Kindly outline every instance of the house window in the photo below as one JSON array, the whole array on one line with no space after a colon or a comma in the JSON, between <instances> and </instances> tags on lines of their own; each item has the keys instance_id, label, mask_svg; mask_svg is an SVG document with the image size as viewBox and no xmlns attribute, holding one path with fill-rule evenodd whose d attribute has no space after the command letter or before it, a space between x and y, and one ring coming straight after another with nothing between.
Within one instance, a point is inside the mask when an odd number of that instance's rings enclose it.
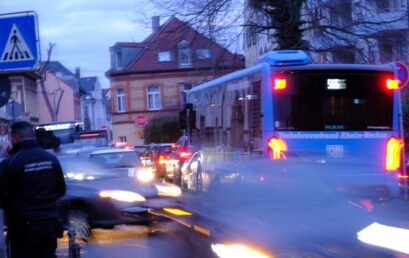
<instances>
[{"instance_id":1,"label":"house window","mask_svg":"<svg viewBox=\"0 0 409 258\"><path fill-rule=\"evenodd\" d=\"M187 48L183 48L185 49L179 49L179 64L182 66L190 66L192 63L191 53L191 49Z\"/></svg>"},{"instance_id":2,"label":"house window","mask_svg":"<svg viewBox=\"0 0 409 258\"><path fill-rule=\"evenodd\" d=\"M116 52L116 68L120 69L121 67L122 69L122 52L118 52L117 54Z\"/></svg>"},{"instance_id":3,"label":"house window","mask_svg":"<svg viewBox=\"0 0 409 258\"><path fill-rule=\"evenodd\" d=\"M170 51L160 51L162 52L158 52L158 61L160 62L164 62L171 61L171 56Z\"/></svg>"},{"instance_id":4,"label":"house window","mask_svg":"<svg viewBox=\"0 0 409 258\"><path fill-rule=\"evenodd\" d=\"M124 112L125 110L125 96L124 89L118 89L116 90L117 102L117 112Z\"/></svg>"},{"instance_id":5,"label":"house window","mask_svg":"<svg viewBox=\"0 0 409 258\"><path fill-rule=\"evenodd\" d=\"M378 12L382 13L383 12L391 12L396 11L405 10L407 5L406 0L378 0L376 1Z\"/></svg>"},{"instance_id":6,"label":"house window","mask_svg":"<svg viewBox=\"0 0 409 258\"><path fill-rule=\"evenodd\" d=\"M210 57L210 50L208 49L197 49L196 52L197 59L202 60L211 58Z\"/></svg>"},{"instance_id":7,"label":"house window","mask_svg":"<svg viewBox=\"0 0 409 258\"><path fill-rule=\"evenodd\" d=\"M331 53L332 53L333 61L335 63L347 63L347 64L356 62L355 61L355 57L354 50L347 47L341 47L341 46L339 47L334 49Z\"/></svg>"},{"instance_id":8,"label":"house window","mask_svg":"<svg viewBox=\"0 0 409 258\"><path fill-rule=\"evenodd\" d=\"M192 57L191 44L190 42L186 40L182 40L182 41L178 43L177 48L178 46L178 51L179 65L182 66L191 66L192 64Z\"/></svg>"},{"instance_id":9,"label":"house window","mask_svg":"<svg viewBox=\"0 0 409 258\"><path fill-rule=\"evenodd\" d=\"M251 48L250 47L257 44L258 35L257 37L257 31L255 27L247 27L247 30L245 36L246 40L246 44L247 48Z\"/></svg>"},{"instance_id":10,"label":"house window","mask_svg":"<svg viewBox=\"0 0 409 258\"><path fill-rule=\"evenodd\" d=\"M394 59L394 54L393 52L395 45L393 40L388 38L381 38L383 39L378 39L378 42L380 58L381 63L385 63L392 62Z\"/></svg>"},{"instance_id":11,"label":"house window","mask_svg":"<svg viewBox=\"0 0 409 258\"><path fill-rule=\"evenodd\" d=\"M191 88L192 90L192 84L186 83L181 83L181 102L182 106L187 103L187 93Z\"/></svg>"},{"instance_id":12,"label":"house window","mask_svg":"<svg viewBox=\"0 0 409 258\"><path fill-rule=\"evenodd\" d=\"M151 110L157 110L161 108L160 103L160 90L159 86L151 86L149 87L148 88L148 109Z\"/></svg>"}]
</instances>

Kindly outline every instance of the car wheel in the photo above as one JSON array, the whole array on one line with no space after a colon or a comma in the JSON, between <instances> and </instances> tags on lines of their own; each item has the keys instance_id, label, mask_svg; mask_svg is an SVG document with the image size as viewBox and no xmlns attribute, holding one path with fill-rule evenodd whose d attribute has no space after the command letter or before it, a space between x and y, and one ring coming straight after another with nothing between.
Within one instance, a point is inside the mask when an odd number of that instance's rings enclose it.
<instances>
[{"instance_id":1,"label":"car wheel","mask_svg":"<svg viewBox=\"0 0 409 258\"><path fill-rule=\"evenodd\" d=\"M87 241L91 233L91 229L89 216L87 212L85 210L76 208L77 209L72 209L68 211L67 218L67 224L75 229L77 239L81 239Z\"/></svg>"}]
</instances>

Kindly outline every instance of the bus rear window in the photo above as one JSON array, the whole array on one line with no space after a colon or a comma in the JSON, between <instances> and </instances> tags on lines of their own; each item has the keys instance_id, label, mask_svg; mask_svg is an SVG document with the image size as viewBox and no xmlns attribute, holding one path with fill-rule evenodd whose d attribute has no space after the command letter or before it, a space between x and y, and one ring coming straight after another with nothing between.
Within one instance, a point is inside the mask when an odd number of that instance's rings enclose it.
<instances>
[{"instance_id":1,"label":"bus rear window","mask_svg":"<svg viewBox=\"0 0 409 258\"><path fill-rule=\"evenodd\" d=\"M393 92L385 87L386 78L392 78L392 73L375 71L318 70L314 71L309 71L287 71L279 74L280 78L285 78L287 82L286 89L275 92L274 98L275 129L285 131L364 131L392 130Z\"/></svg>"}]
</instances>

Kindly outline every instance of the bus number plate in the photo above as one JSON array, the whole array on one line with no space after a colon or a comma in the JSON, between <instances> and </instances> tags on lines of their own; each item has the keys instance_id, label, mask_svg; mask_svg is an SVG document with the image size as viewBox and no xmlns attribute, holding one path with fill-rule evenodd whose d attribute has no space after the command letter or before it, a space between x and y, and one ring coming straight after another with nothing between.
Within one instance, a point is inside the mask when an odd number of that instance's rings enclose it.
<instances>
[{"instance_id":1,"label":"bus number plate","mask_svg":"<svg viewBox=\"0 0 409 258\"><path fill-rule=\"evenodd\" d=\"M343 145L327 145L326 148L327 155L328 157L332 157L339 158L344 156L344 150Z\"/></svg>"}]
</instances>

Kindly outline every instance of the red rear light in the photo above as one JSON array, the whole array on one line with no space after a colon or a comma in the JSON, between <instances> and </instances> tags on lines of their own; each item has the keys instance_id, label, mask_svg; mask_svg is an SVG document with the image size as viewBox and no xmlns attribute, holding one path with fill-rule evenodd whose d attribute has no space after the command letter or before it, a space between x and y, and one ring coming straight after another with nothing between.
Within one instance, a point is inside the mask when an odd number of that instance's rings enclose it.
<instances>
[{"instance_id":1,"label":"red rear light","mask_svg":"<svg viewBox=\"0 0 409 258\"><path fill-rule=\"evenodd\" d=\"M83 133L85 134L80 134L81 139L83 137L90 137L99 136L102 134L100 133Z\"/></svg>"},{"instance_id":2,"label":"red rear light","mask_svg":"<svg viewBox=\"0 0 409 258\"><path fill-rule=\"evenodd\" d=\"M397 169L400 168L401 164L401 153L403 146L403 140L399 139L393 137L388 140L386 147L386 158L385 167L386 171L392 171Z\"/></svg>"},{"instance_id":3,"label":"red rear light","mask_svg":"<svg viewBox=\"0 0 409 258\"><path fill-rule=\"evenodd\" d=\"M282 90L286 88L287 84L287 80L282 78L275 78L274 81L274 90Z\"/></svg>"},{"instance_id":4,"label":"red rear light","mask_svg":"<svg viewBox=\"0 0 409 258\"><path fill-rule=\"evenodd\" d=\"M405 175L399 174L396 176L400 179L409 179L409 175Z\"/></svg>"},{"instance_id":5,"label":"red rear light","mask_svg":"<svg viewBox=\"0 0 409 258\"><path fill-rule=\"evenodd\" d=\"M163 155L160 155L158 159L158 163L162 165L166 163L166 159L165 158Z\"/></svg>"},{"instance_id":6,"label":"red rear light","mask_svg":"<svg viewBox=\"0 0 409 258\"><path fill-rule=\"evenodd\" d=\"M389 89L399 89L399 81L397 80L388 78L387 80L386 78L386 88Z\"/></svg>"},{"instance_id":7,"label":"red rear light","mask_svg":"<svg viewBox=\"0 0 409 258\"><path fill-rule=\"evenodd\" d=\"M179 154L180 158L184 159L188 159L192 154L191 152L180 152Z\"/></svg>"},{"instance_id":8,"label":"red rear light","mask_svg":"<svg viewBox=\"0 0 409 258\"><path fill-rule=\"evenodd\" d=\"M273 137L268 142L268 147L271 153L271 157L274 159L286 159L285 153L283 152L287 151L287 146L285 142L281 139Z\"/></svg>"}]
</instances>

